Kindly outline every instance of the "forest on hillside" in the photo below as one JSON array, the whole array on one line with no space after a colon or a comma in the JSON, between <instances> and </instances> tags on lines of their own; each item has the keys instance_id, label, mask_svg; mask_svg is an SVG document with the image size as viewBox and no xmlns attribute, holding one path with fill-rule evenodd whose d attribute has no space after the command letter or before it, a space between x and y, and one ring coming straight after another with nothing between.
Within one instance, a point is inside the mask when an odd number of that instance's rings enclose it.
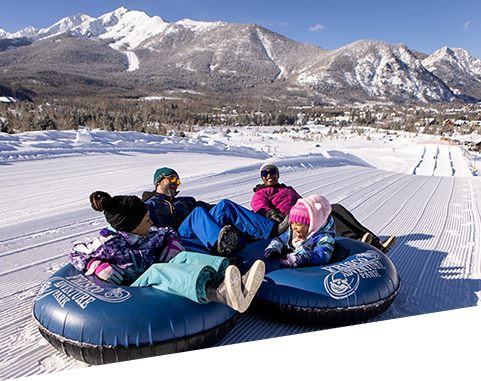
<instances>
[{"instance_id":1,"label":"forest on hillside","mask_svg":"<svg viewBox=\"0 0 481 381\"><path fill-rule=\"evenodd\" d=\"M322 125L330 127L361 126L436 134L471 133L480 129L481 123L481 108L472 104L453 109L452 106L432 105L416 106L389 106L377 105L358 107L315 106L309 107L281 107L273 103L259 104L226 104L215 107L197 102L185 102L181 101L128 99L96 97L81 97L61 100L39 100L10 103L0 103L0 131L6 133L18 133L30 131L59 130L77 129L83 126L111 131L133 131L164 135L176 129L182 137L182 132L190 132L195 128L210 126L215 127L259 126L299 127L309 124Z\"/></svg>"}]
</instances>

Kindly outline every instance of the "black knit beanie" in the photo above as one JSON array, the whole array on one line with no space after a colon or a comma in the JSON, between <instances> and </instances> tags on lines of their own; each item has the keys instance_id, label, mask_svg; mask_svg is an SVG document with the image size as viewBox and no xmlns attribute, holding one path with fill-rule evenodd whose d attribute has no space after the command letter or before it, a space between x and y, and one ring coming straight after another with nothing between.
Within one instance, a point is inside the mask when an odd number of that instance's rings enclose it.
<instances>
[{"instance_id":1,"label":"black knit beanie","mask_svg":"<svg viewBox=\"0 0 481 381\"><path fill-rule=\"evenodd\" d=\"M118 231L129 232L133 231L138 226L145 216L145 215L149 208L136 196L116 196L112 197L107 193L100 191L90 194L90 199L93 209L100 212L104 212L105 217L107 221L112 227Z\"/></svg>"}]
</instances>

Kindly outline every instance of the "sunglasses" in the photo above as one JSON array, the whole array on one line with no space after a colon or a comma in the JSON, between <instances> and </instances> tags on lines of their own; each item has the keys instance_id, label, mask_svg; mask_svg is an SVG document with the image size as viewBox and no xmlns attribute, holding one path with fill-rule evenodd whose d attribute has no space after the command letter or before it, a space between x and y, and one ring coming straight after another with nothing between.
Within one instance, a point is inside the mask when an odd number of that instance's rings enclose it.
<instances>
[{"instance_id":1,"label":"sunglasses","mask_svg":"<svg viewBox=\"0 0 481 381\"><path fill-rule=\"evenodd\" d=\"M176 182L179 187L181 184L180 178L179 180L176 176L168 176L164 178L167 179L172 183L175 183Z\"/></svg>"},{"instance_id":2,"label":"sunglasses","mask_svg":"<svg viewBox=\"0 0 481 381\"><path fill-rule=\"evenodd\" d=\"M278 172L274 169L269 169L271 170L262 171L261 174L262 177L266 177L270 174L272 176L276 175L277 173Z\"/></svg>"}]
</instances>

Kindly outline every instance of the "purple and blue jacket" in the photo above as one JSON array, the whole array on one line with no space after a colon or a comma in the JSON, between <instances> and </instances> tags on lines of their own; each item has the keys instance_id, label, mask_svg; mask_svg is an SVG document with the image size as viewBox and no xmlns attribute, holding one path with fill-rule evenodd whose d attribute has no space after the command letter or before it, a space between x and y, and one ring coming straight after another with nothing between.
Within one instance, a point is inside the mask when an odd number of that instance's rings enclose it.
<instances>
[{"instance_id":1,"label":"purple and blue jacket","mask_svg":"<svg viewBox=\"0 0 481 381\"><path fill-rule=\"evenodd\" d=\"M165 228L151 227L148 236L142 236L134 234L117 231L111 227L101 229L99 237L88 243L79 243L74 245L68 257L71 264L78 270L84 272L86 271L89 263L92 259L96 259L116 265L125 271L123 275L125 280L133 280L137 278L154 263L165 262L160 256L162 250L170 239L179 239L177 232L171 228Z\"/></svg>"}]
</instances>

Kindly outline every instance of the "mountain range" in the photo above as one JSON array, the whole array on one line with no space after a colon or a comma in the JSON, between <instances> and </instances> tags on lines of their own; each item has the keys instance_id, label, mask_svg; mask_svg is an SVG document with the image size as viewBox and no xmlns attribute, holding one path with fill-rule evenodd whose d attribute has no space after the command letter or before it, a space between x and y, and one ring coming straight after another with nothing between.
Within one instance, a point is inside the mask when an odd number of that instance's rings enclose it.
<instances>
[{"instance_id":1,"label":"mountain range","mask_svg":"<svg viewBox=\"0 0 481 381\"><path fill-rule=\"evenodd\" d=\"M17 96L32 97L43 95L95 95L134 97L166 97L174 92L177 97L190 97L257 102L268 101L294 105L348 104L374 102L379 103L450 103L458 101L477 102L481 97L481 60L476 59L463 49L444 47L429 55L410 50L406 45L367 40L360 40L335 50L327 50L315 45L297 42L255 24L240 24L221 22L199 22L186 19L169 23L157 16L151 17L140 11L131 11L122 7L97 19L83 14L67 17L48 28L40 29L29 27L15 33L8 33L0 28L0 96L15 92Z\"/></svg>"}]
</instances>

